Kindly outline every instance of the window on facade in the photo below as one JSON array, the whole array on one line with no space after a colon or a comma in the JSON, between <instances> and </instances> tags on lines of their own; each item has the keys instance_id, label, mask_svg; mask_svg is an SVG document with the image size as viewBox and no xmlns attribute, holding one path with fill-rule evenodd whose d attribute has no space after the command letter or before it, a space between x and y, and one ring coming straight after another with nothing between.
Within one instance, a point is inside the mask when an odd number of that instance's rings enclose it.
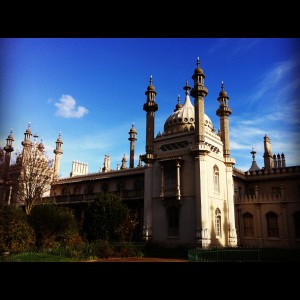
<instances>
[{"instance_id":1,"label":"window on facade","mask_svg":"<svg viewBox=\"0 0 300 300\"><path fill-rule=\"evenodd\" d=\"M213 179L214 187L214 191L219 193L220 192L219 179L219 170L217 166L215 165L213 169Z\"/></svg>"},{"instance_id":2,"label":"window on facade","mask_svg":"<svg viewBox=\"0 0 300 300\"><path fill-rule=\"evenodd\" d=\"M215 228L216 238L221 237L221 213L220 209L217 208L215 212Z\"/></svg>"},{"instance_id":3,"label":"window on facade","mask_svg":"<svg viewBox=\"0 0 300 300\"><path fill-rule=\"evenodd\" d=\"M254 236L253 219L253 215L247 212L248 213L243 214L243 228L244 236L247 237L252 237Z\"/></svg>"},{"instance_id":4,"label":"window on facade","mask_svg":"<svg viewBox=\"0 0 300 300\"><path fill-rule=\"evenodd\" d=\"M294 219L295 231L295 236L296 238L300 238L300 211L299 211L293 214L295 215L293 215Z\"/></svg>"},{"instance_id":5,"label":"window on facade","mask_svg":"<svg viewBox=\"0 0 300 300\"><path fill-rule=\"evenodd\" d=\"M278 217L275 213L271 212L270 212L266 214L267 225L268 237L279 237L278 219Z\"/></svg>"},{"instance_id":6,"label":"window on facade","mask_svg":"<svg viewBox=\"0 0 300 300\"><path fill-rule=\"evenodd\" d=\"M175 207L170 207L168 210L168 235L171 236L178 236L179 234L179 209Z\"/></svg>"},{"instance_id":7,"label":"window on facade","mask_svg":"<svg viewBox=\"0 0 300 300\"><path fill-rule=\"evenodd\" d=\"M174 166L170 165L169 165L164 168L165 183L165 189L175 189L176 187L176 168L174 164Z\"/></svg>"}]
</instances>

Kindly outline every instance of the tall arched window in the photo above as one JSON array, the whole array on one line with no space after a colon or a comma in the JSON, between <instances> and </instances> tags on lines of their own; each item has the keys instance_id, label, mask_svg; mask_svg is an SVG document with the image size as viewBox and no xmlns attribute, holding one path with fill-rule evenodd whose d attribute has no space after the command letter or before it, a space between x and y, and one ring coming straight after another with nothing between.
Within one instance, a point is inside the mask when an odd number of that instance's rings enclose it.
<instances>
[{"instance_id":1,"label":"tall arched window","mask_svg":"<svg viewBox=\"0 0 300 300\"><path fill-rule=\"evenodd\" d=\"M270 212L266 214L267 228L268 233L268 237L279 237L278 219L278 217L274 212Z\"/></svg>"},{"instance_id":2,"label":"tall arched window","mask_svg":"<svg viewBox=\"0 0 300 300\"><path fill-rule=\"evenodd\" d=\"M300 211L296 211L298 212L295 212L293 216L294 218L295 233L295 237L298 238L300 238Z\"/></svg>"},{"instance_id":3,"label":"tall arched window","mask_svg":"<svg viewBox=\"0 0 300 300\"><path fill-rule=\"evenodd\" d=\"M220 192L219 179L219 170L217 166L215 165L213 168L213 178L214 192L218 192L218 193Z\"/></svg>"},{"instance_id":4,"label":"tall arched window","mask_svg":"<svg viewBox=\"0 0 300 300\"><path fill-rule=\"evenodd\" d=\"M247 237L252 237L254 236L253 219L253 215L248 212L247 211L244 215L243 213L243 228L244 236Z\"/></svg>"},{"instance_id":5,"label":"tall arched window","mask_svg":"<svg viewBox=\"0 0 300 300\"><path fill-rule=\"evenodd\" d=\"M215 211L215 230L216 236L217 238L221 237L221 231L222 233L221 226L221 212L219 208L218 207Z\"/></svg>"}]
</instances>

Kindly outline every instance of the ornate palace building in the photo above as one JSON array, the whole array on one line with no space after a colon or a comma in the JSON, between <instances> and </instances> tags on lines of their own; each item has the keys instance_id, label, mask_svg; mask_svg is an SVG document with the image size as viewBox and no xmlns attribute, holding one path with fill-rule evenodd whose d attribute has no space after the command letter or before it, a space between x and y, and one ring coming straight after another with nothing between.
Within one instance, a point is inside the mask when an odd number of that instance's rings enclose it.
<instances>
[{"instance_id":1,"label":"ornate palace building","mask_svg":"<svg viewBox=\"0 0 300 300\"><path fill-rule=\"evenodd\" d=\"M205 76L198 59L192 78L192 88L187 81L183 88L185 92L185 98L182 104L179 98L175 107L165 122L163 130L154 137L155 113L158 109L156 98L156 91L151 77L145 94L147 98L142 108L146 113L146 137L145 154L141 155L138 164L134 164L135 141L137 132L133 125L129 131L130 157L128 168L125 153L120 164L115 170L111 169L109 155L105 156L103 165L98 173L89 173L87 164L74 161L68 178L56 178L53 182L48 200L60 204L76 207L79 212L86 203L95 199L100 192L118 192L122 201L126 202L130 209L135 212L139 220L136 239L140 238L166 244L206 247L215 245L234 247L238 245L244 246L300 248L300 166L286 166L284 154L273 155L269 136L264 136L264 166L260 169L255 160L255 150L251 152L253 161L248 171L242 171L234 168L235 160L230 153L229 117L232 112L229 106L229 98L223 83L218 98L219 106L215 109L220 121L218 132L214 127L209 117L204 113L205 99L208 91L204 83ZM7 204L10 173L14 166L9 166L13 137L9 134L5 148L4 162L0 178L1 198L3 203ZM58 175L59 162L62 151L62 141L60 136L56 143L54 167Z\"/></svg>"}]
</instances>

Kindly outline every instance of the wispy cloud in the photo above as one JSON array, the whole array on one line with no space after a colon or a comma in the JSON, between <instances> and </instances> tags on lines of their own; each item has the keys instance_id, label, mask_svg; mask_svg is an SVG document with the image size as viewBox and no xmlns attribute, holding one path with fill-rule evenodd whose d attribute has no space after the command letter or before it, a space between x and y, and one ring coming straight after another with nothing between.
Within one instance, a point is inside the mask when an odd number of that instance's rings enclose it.
<instances>
[{"instance_id":1,"label":"wispy cloud","mask_svg":"<svg viewBox=\"0 0 300 300\"><path fill-rule=\"evenodd\" d=\"M261 39L257 38L256 39L248 38L240 38L242 39L238 39L235 45L233 52L233 54L237 54L238 52L247 51L261 41Z\"/></svg>"},{"instance_id":2,"label":"wispy cloud","mask_svg":"<svg viewBox=\"0 0 300 300\"><path fill-rule=\"evenodd\" d=\"M233 38L222 38L217 41L214 46L210 49L208 53L211 54L215 52L221 48L228 47L232 47L232 51L231 52L232 54L236 54L240 52L247 51L254 46L260 42L262 40L259 38L254 38L256 39L250 38L243 38L239 39Z\"/></svg>"},{"instance_id":3,"label":"wispy cloud","mask_svg":"<svg viewBox=\"0 0 300 300\"><path fill-rule=\"evenodd\" d=\"M58 100L60 101L53 104L57 107L57 112L56 110L55 115L60 116L64 118L80 118L87 114L89 112L88 111L85 107L81 106L76 106L76 102L74 98L72 96L68 95L62 95L62 97Z\"/></svg>"},{"instance_id":4,"label":"wispy cloud","mask_svg":"<svg viewBox=\"0 0 300 300\"><path fill-rule=\"evenodd\" d=\"M295 91L300 85L300 81L298 78L286 83L285 79L288 78L290 79L291 74L293 77L296 68L299 64L300 60L298 59L288 59L290 60L283 61L275 64L273 68L269 70L266 74L264 74L259 84L256 89L256 91L250 98L249 105L250 107L255 103L260 100L265 96L268 95L268 99L271 95L278 98L277 99L283 95L285 95L287 91L289 91L289 95ZM274 104L274 98L273 101Z\"/></svg>"}]
</instances>

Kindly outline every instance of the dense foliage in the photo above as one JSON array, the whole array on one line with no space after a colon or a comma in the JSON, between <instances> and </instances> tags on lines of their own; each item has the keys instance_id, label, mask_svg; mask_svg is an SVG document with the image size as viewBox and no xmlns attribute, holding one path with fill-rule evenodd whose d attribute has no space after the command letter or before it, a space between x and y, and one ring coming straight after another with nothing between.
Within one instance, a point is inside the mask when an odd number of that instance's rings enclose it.
<instances>
[{"instance_id":1,"label":"dense foliage","mask_svg":"<svg viewBox=\"0 0 300 300\"><path fill-rule=\"evenodd\" d=\"M0 254L3 254L4 252L8 252L12 254L27 251L34 245L35 241L35 237L33 229L30 226L27 221L25 213L19 208L10 206L6 207L0 207Z\"/></svg>"},{"instance_id":2,"label":"dense foliage","mask_svg":"<svg viewBox=\"0 0 300 300\"><path fill-rule=\"evenodd\" d=\"M28 216L29 222L34 229L36 236L36 247L41 248L54 247L61 243L68 243L72 239L78 235L78 229L77 222L74 215L73 211L69 208L52 204L46 204L34 206L32 210L30 215Z\"/></svg>"},{"instance_id":3,"label":"dense foliage","mask_svg":"<svg viewBox=\"0 0 300 300\"><path fill-rule=\"evenodd\" d=\"M131 219L128 207L122 202L118 196L112 193L100 193L96 201L89 203L89 204L85 212L85 214L83 226L83 230L86 236L89 241L102 240L113 241L124 241L127 239L131 238L136 222L132 219Z\"/></svg>"}]
</instances>

